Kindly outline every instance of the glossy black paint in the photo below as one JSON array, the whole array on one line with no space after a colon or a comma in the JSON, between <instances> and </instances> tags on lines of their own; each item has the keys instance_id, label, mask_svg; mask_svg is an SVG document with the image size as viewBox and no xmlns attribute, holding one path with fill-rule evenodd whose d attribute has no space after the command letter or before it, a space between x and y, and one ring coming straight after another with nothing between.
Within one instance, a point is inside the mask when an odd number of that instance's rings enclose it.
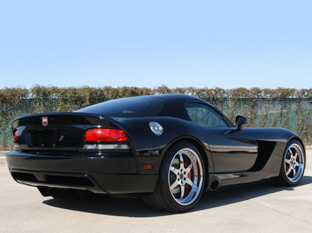
<instances>
[{"instance_id":1,"label":"glossy black paint","mask_svg":"<svg viewBox=\"0 0 312 233\"><path fill-rule=\"evenodd\" d=\"M116 117L107 115L103 112L92 113L83 109L72 113L48 113L23 116L14 120L12 128L13 133L18 129L20 134L17 149L7 154L8 165L13 178L20 183L38 187L51 187L89 190L96 193L121 194L132 193L150 193L154 190L165 153L171 146L178 142L187 141L195 145L200 152L206 167L207 181L206 188L212 190L222 186L250 182L272 177L278 176L283 154L286 146L291 139L296 138L303 144L299 136L289 130L277 128L252 129L236 127L227 117L208 103L195 97L184 95L161 95L155 96L134 97L134 101L139 100L150 101L161 104L156 115L146 116L147 112L140 117ZM123 130L129 139L129 150L86 150L82 147L87 143L84 138L84 134L88 128L113 128ZM191 121L184 107L186 103L200 103L212 108L225 122L227 126L213 128L200 125ZM154 134L149 127L149 122L157 122L164 128L163 133L159 136ZM42 117L48 117L50 123L46 126L42 126ZM142 167L147 164L151 165L151 169L147 170ZM242 123L246 123L242 117Z\"/></svg>"}]
</instances>

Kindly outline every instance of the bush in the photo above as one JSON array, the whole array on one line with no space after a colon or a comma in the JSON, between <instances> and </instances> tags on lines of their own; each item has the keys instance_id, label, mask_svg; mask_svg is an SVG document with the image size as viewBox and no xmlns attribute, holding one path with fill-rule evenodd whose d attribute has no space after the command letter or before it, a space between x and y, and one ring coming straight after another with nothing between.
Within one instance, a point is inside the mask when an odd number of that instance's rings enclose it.
<instances>
[{"instance_id":1,"label":"bush","mask_svg":"<svg viewBox=\"0 0 312 233\"><path fill-rule=\"evenodd\" d=\"M311 131L312 127L312 107L311 103L312 95L312 89L301 89L301 90L281 88L273 89L265 89L255 88L249 89L243 88L231 89L211 88L175 88L171 89L165 86L161 86L154 88L120 87L116 88L107 86L102 88L94 88L86 86L78 88L73 87L69 88L60 88L52 86L45 87L37 85L29 89L19 87L0 89L0 150L12 150L12 136L11 125L14 119L18 116L26 114L45 112L68 112L97 103L117 98L146 95L161 94L185 94L195 96L208 101L219 109L233 121L238 114L244 115L249 118L249 127L283 127L297 132L307 144L312 144L312 139Z\"/></svg>"}]
</instances>

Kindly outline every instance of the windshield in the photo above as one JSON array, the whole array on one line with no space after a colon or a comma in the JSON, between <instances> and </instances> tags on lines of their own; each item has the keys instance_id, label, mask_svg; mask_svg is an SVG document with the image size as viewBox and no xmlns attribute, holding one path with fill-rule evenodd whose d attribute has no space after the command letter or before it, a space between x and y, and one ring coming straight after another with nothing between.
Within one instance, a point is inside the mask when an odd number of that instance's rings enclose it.
<instances>
[{"instance_id":1,"label":"windshield","mask_svg":"<svg viewBox=\"0 0 312 233\"><path fill-rule=\"evenodd\" d=\"M75 112L82 112L100 114L106 115L112 117L146 117L157 116L162 109L165 103L164 99L146 96L142 96L140 97L134 97L124 98L113 100L108 101L87 107L81 109Z\"/></svg>"}]
</instances>

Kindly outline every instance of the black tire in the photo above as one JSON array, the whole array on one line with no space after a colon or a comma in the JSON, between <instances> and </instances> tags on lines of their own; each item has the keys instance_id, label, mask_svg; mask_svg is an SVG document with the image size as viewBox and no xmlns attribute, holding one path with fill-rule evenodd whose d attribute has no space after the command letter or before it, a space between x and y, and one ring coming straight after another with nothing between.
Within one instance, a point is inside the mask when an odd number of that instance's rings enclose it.
<instances>
[{"instance_id":1,"label":"black tire","mask_svg":"<svg viewBox=\"0 0 312 233\"><path fill-rule=\"evenodd\" d=\"M304 174L306 163L306 158L305 151L302 145L298 140L294 139L290 141L289 141L284 152L279 175L280 176L276 177L275 182L277 185L286 186L294 186L300 183Z\"/></svg>"},{"instance_id":2,"label":"black tire","mask_svg":"<svg viewBox=\"0 0 312 233\"><path fill-rule=\"evenodd\" d=\"M196 147L190 143L186 142L180 142L171 147L165 154L160 171L158 182L153 193L143 197L144 202L149 206L155 209L173 212L184 212L194 207L203 193L205 181L205 166L200 153Z\"/></svg>"}]
</instances>

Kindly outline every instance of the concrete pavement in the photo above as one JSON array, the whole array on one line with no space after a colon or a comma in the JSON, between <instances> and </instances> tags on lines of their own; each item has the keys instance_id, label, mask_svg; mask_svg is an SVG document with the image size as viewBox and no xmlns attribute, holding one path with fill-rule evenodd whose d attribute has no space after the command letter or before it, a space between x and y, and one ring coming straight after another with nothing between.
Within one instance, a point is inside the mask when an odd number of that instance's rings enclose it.
<instances>
[{"instance_id":1,"label":"concrete pavement","mask_svg":"<svg viewBox=\"0 0 312 233\"><path fill-rule=\"evenodd\" d=\"M307 150L307 165L305 175L300 185L292 188L276 187L267 182L253 184L246 186L227 189L205 194L195 208L189 212L181 214L171 214L148 209L140 199L130 198L123 199L117 198L107 198L89 203L77 203L54 200L50 198L45 198L40 195L36 188L18 184L11 178L7 168L5 157L0 155L0 232L71 232L75 233L86 232L128 232L154 232L228 232L272 232L277 233L294 232L312 232L312 175L312 150Z\"/></svg>"}]
</instances>

